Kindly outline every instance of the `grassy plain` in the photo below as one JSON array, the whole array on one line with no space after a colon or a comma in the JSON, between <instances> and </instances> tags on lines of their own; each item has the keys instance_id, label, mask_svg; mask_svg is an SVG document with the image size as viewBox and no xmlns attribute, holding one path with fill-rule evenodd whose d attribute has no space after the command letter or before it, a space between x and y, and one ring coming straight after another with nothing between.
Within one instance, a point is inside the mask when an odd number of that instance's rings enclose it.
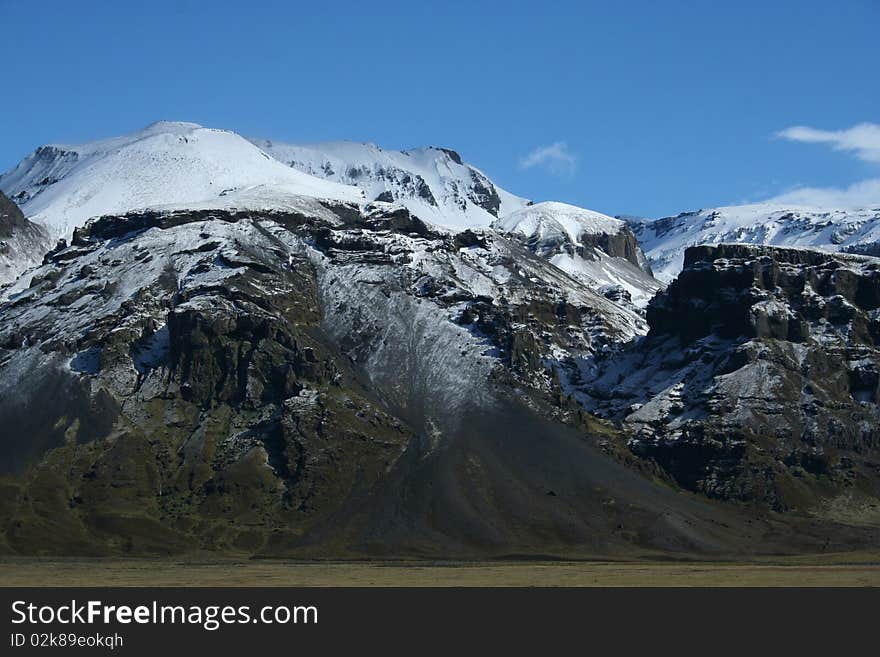
<instances>
[{"instance_id":1,"label":"grassy plain","mask_svg":"<svg viewBox=\"0 0 880 657\"><path fill-rule=\"evenodd\" d=\"M212 586L235 587L260 586L441 586L445 587L498 586L880 586L880 553L859 552L812 556L762 558L747 562L669 561L519 561L463 562L376 561L342 562L253 560L47 559L6 557L0 560L0 586Z\"/></svg>"}]
</instances>

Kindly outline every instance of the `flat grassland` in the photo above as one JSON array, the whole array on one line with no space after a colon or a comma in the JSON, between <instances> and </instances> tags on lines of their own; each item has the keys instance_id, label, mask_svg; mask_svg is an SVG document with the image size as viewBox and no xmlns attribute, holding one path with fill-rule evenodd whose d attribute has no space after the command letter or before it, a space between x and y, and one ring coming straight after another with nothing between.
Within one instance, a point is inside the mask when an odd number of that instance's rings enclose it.
<instances>
[{"instance_id":1,"label":"flat grassland","mask_svg":"<svg viewBox=\"0 0 880 657\"><path fill-rule=\"evenodd\" d=\"M440 586L444 587L497 586L880 586L880 553L862 553L766 558L746 562L671 561L524 561L454 562L384 561L336 562L264 560L72 559L0 558L0 586L182 586L248 587L253 586L358 586Z\"/></svg>"}]
</instances>

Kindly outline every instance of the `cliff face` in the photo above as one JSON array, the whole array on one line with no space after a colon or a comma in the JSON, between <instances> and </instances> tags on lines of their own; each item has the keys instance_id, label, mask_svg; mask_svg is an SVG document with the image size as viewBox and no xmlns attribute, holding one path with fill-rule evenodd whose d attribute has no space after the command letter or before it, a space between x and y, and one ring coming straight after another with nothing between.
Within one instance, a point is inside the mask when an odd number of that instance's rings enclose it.
<instances>
[{"instance_id":1,"label":"cliff face","mask_svg":"<svg viewBox=\"0 0 880 657\"><path fill-rule=\"evenodd\" d=\"M722 337L774 338L801 343L829 332L835 339L854 344L874 344L877 340L877 310L880 305L880 262L846 255L833 256L815 251L758 246L728 244L724 245L689 247L685 254L685 269L667 291L648 307L648 318L652 333L677 335L685 339L696 339L714 333Z\"/></svg>"},{"instance_id":2,"label":"cliff face","mask_svg":"<svg viewBox=\"0 0 880 657\"><path fill-rule=\"evenodd\" d=\"M618 421L631 432L630 450L656 461L683 486L725 499L759 500L777 509L837 513L851 500L865 519L880 520L880 316L880 261L869 258L763 246L723 245L688 248L682 273L647 309L650 335L618 356L597 364L598 376L585 387L587 406Z\"/></svg>"},{"instance_id":3,"label":"cliff face","mask_svg":"<svg viewBox=\"0 0 880 657\"><path fill-rule=\"evenodd\" d=\"M27 221L18 206L14 203L0 190L0 238L7 238L12 236L14 230L22 228L27 225Z\"/></svg>"},{"instance_id":4,"label":"cliff face","mask_svg":"<svg viewBox=\"0 0 880 657\"><path fill-rule=\"evenodd\" d=\"M612 234L582 235L583 246L587 248L597 248L611 256L624 259L650 275L650 268L635 235L629 227L625 225L617 232Z\"/></svg>"},{"instance_id":5,"label":"cliff face","mask_svg":"<svg viewBox=\"0 0 880 657\"><path fill-rule=\"evenodd\" d=\"M619 302L626 303L641 311L651 298L663 285L653 277L644 254L633 231L624 221L596 212L557 202L542 202L519 210L493 223L494 228L518 239L530 250L588 286Z\"/></svg>"},{"instance_id":6,"label":"cliff face","mask_svg":"<svg viewBox=\"0 0 880 657\"><path fill-rule=\"evenodd\" d=\"M45 230L36 224L26 219L16 204L0 190L0 286L13 280L29 267L38 264L49 247L49 239Z\"/></svg>"}]
</instances>

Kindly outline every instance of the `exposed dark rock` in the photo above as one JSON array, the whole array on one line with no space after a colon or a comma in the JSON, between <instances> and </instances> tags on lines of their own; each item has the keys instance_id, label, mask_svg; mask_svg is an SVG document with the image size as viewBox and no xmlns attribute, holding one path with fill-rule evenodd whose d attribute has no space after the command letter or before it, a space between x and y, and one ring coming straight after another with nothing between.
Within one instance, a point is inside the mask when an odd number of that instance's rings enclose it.
<instances>
[{"instance_id":1,"label":"exposed dark rock","mask_svg":"<svg viewBox=\"0 0 880 657\"><path fill-rule=\"evenodd\" d=\"M463 163L460 155L455 151L447 148L435 147L440 151L446 154L451 160L457 164L462 165Z\"/></svg>"},{"instance_id":2,"label":"exposed dark rock","mask_svg":"<svg viewBox=\"0 0 880 657\"><path fill-rule=\"evenodd\" d=\"M42 227L28 220L15 203L0 190L0 286L10 282L30 267L38 264L49 247L48 235Z\"/></svg>"},{"instance_id":3,"label":"exposed dark rock","mask_svg":"<svg viewBox=\"0 0 880 657\"><path fill-rule=\"evenodd\" d=\"M468 198L476 205L484 209L491 214L497 217L500 209L501 200L497 190L492 182L486 176L472 168L470 170L472 182L468 190Z\"/></svg>"},{"instance_id":4,"label":"exposed dark rock","mask_svg":"<svg viewBox=\"0 0 880 657\"><path fill-rule=\"evenodd\" d=\"M327 203L330 218L283 212L150 212L97 219L51 253L23 292L0 305L0 429L4 474L0 526L5 550L23 554L167 554L207 549L263 555L342 557L376 555L484 557L511 554L593 555L622 553L717 554L859 546L877 543L877 529L739 509L672 489L670 480L718 498L784 500L774 479L759 490L741 475L714 485L703 473L704 463L723 463L714 472L739 472L765 462L735 459L756 449L718 440L710 430L695 436L689 451L653 450L647 437L627 448L627 434L581 410L566 392L556 353L597 354L638 333L640 317L572 279L516 242L494 233L437 234L408 212ZM775 451L785 469L804 479L861 477L874 447L836 425L834 453L818 432L810 448ZM828 389L869 396L878 383L870 344L862 339L847 377L812 382L816 401L839 400ZM838 274L841 298L873 301L871 288ZM858 320L840 303L821 317ZM745 364L763 360L745 348L731 351ZM778 329L769 316L755 324L771 335ZM836 408L823 427L856 407ZM671 413L687 417L685 397ZM815 361L831 373L840 363Z\"/></svg>"},{"instance_id":5,"label":"exposed dark rock","mask_svg":"<svg viewBox=\"0 0 880 657\"><path fill-rule=\"evenodd\" d=\"M468 229L455 234L455 245L459 248L468 248L475 247L486 248L487 244L486 239L469 229Z\"/></svg>"},{"instance_id":6,"label":"exposed dark rock","mask_svg":"<svg viewBox=\"0 0 880 657\"><path fill-rule=\"evenodd\" d=\"M634 435L629 446L638 455L655 460L683 486L718 498L764 503L778 510L819 510L837 496L853 495L869 500L880 496L880 480L875 466L880 448L880 330L880 260L794 249L726 244L688 248L685 257L685 268L677 279L649 305L647 316L650 327L649 337L599 366L604 373L585 387L591 390L590 407L620 420Z\"/></svg>"},{"instance_id":7,"label":"exposed dark rock","mask_svg":"<svg viewBox=\"0 0 880 657\"><path fill-rule=\"evenodd\" d=\"M14 203L0 190L0 238L8 238L12 236L14 230L25 228L29 223L24 216L18 206Z\"/></svg>"}]
</instances>

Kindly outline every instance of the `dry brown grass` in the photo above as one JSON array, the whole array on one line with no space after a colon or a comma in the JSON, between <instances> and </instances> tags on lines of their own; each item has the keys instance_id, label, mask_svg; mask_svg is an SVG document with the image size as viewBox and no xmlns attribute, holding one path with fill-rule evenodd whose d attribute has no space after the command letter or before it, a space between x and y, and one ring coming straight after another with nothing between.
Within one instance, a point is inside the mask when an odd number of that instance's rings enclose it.
<instances>
[{"instance_id":1,"label":"dry brown grass","mask_svg":"<svg viewBox=\"0 0 880 657\"><path fill-rule=\"evenodd\" d=\"M220 586L231 587L262 586L668 586L880 586L880 555L859 553L816 557L800 557L742 563L692 562L493 562L436 564L420 562L310 562L217 560L201 562L139 559L135 560L41 559L9 558L0 561L0 586Z\"/></svg>"}]
</instances>

